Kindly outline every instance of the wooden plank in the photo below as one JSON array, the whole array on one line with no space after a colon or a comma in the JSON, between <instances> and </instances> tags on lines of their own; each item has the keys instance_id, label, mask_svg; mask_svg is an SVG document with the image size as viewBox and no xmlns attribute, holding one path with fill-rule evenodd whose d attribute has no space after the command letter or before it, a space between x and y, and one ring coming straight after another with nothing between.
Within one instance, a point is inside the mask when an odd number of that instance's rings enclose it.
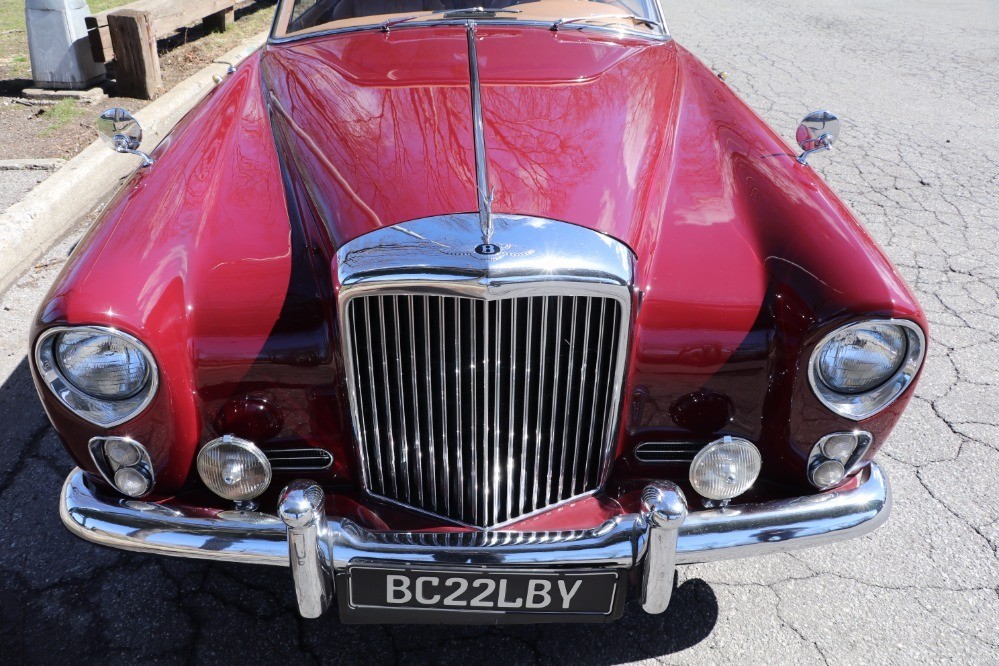
<instances>
[{"instance_id":1,"label":"wooden plank","mask_svg":"<svg viewBox=\"0 0 999 666\"><path fill-rule=\"evenodd\" d=\"M114 58L107 18L108 12L104 12L94 15L85 17L85 23L88 33L88 37L92 55L96 62L108 62Z\"/></svg>"},{"instance_id":2,"label":"wooden plank","mask_svg":"<svg viewBox=\"0 0 999 666\"><path fill-rule=\"evenodd\" d=\"M202 19L211 15L233 10L236 4L237 0L156 0L138 0L126 6L131 10L147 12L154 22L156 38L161 38L171 34L179 28L195 24Z\"/></svg>"},{"instance_id":3,"label":"wooden plank","mask_svg":"<svg viewBox=\"0 0 999 666\"><path fill-rule=\"evenodd\" d=\"M202 21L203 25L208 32L215 31L220 32L224 32L233 25L235 20L234 11L234 7L230 7L229 9L206 16Z\"/></svg>"},{"instance_id":4,"label":"wooden plank","mask_svg":"<svg viewBox=\"0 0 999 666\"><path fill-rule=\"evenodd\" d=\"M157 93L162 83L152 17L147 12L127 9L115 11L108 15L108 22L117 63L115 70L119 95L147 99L152 99Z\"/></svg>"},{"instance_id":5,"label":"wooden plank","mask_svg":"<svg viewBox=\"0 0 999 666\"><path fill-rule=\"evenodd\" d=\"M171 35L179 28L195 24L201 19L208 30L224 31L233 25L236 0L138 0L114 10L107 11L85 18L92 55L97 62L110 62L115 56L109 25L108 16L127 11L147 12L152 23L154 34L157 39Z\"/></svg>"}]
</instances>

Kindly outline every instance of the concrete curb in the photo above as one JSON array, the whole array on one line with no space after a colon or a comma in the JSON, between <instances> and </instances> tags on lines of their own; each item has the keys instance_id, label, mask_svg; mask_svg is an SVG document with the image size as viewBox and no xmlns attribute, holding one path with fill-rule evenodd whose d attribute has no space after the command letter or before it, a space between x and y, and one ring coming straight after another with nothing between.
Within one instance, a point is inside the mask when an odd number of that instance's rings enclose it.
<instances>
[{"instance_id":1,"label":"concrete curb","mask_svg":"<svg viewBox=\"0 0 999 666\"><path fill-rule=\"evenodd\" d=\"M48 178L31 190L23 199L0 214L0 293L6 291L32 263L70 229L81 217L127 180L140 162L140 158L114 153L98 138ZM265 42L267 33L263 32L249 38L164 94L135 114L143 128L145 147L155 146L196 103L216 85L214 77L224 77L228 67L236 65L251 54Z\"/></svg>"}]
</instances>

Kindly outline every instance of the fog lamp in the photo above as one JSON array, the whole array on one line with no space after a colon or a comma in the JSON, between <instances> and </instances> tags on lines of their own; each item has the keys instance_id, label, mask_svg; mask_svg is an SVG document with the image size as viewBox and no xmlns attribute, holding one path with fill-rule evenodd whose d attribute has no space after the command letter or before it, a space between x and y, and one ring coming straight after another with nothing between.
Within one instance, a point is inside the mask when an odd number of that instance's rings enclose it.
<instances>
[{"instance_id":1,"label":"fog lamp","mask_svg":"<svg viewBox=\"0 0 999 666\"><path fill-rule=\"evenodd\" d=\"M120 438L113 438L105 441L104 446L104 450L105 454L111 463L116 467L132 467L141 461L141 455L135 444L131 440Z\"/></svg>"},{"instance_id":2,"label":"fog lamp","mask_svg":"<svg viewBox=\"0 0 999 666\"><path fill-rule=\"evenodd\" d=\"M143 445L131 438L120 436L95 437L90 440L89 447L92 459L105 480L123 494L130 497L142 497L151 492L154 485L154 474L151 459Z\"/></svg>"},{"instance_id":3,"label":"fog lamp","mask_svg":"<svg viewBox=\"0 0 999 666\"><path fill-rule=\"evenodd\" d=\"M148 493L151 485L151 481L140 469L132 467L122 467L115 472L114 477L114 484L120 492L131 497L140 497Z\"/></svg>"},{"instance_id":4,"label":"fog lamp","mask_svg":"<svg viewBox=\"0 0 999 666\"><path fill-rule=\"evenodd\" d=\"M808 460L807 469L809 480L815 486L824 490L839 484L849 475L855 472L863 464L862 460L873 442L873 437L869 432L858 430L850 432L842 432L832 433L819 439L813 447Z\"/></svg>"},{"instance_id":5,"label":"fog lamp","mask_svg":"<svg viewBox=\"0 0 999 666\"><path fill-rule=\"evenodd\" d=\"M271 482L272 472L270 464L264 453L252 442L230 435L226 435L208 443L198 455L197 467L200 478L212 492L226 499L237 501L251 500L264 492Z\"/></svg>"},{"instance_id":6,"label":"fog lamp","mask_svg":"<svg viewBox=\"0 0 999 666\"><path fill-rule=\"evenodd\" d=\"M838 484L846 477L846 470L843 464L837 460L825 460L815 465L810 472L810 477L813 484L820 488L828 488Z\"/></svg>"},{"instance_id":7,"label":"fog lamp","mask_svg":"<svg viewBox=\"0 0 999 666\"><path fill-rule=\"evenodd\" d=\"M852 433L837 433L823 438L820 443L820 448L825 457L845 463L849 458L857 447L858 441L856 434Z\"/></svg>"},{"instance_id":8,"label":"fog lamp","mask_svg":"<svg viewBox=\"0 0 999 666\"><path fill-rule=\"evenodd\" d=\"M762 460L759 452L755 445L744 439L726 436L707 445L695 456L691 464L689 475L690 482L695 491L705 498L713 500L724 500L734 498L749 489L755 482L760 472Z\"/></svg>"}]
</instances>

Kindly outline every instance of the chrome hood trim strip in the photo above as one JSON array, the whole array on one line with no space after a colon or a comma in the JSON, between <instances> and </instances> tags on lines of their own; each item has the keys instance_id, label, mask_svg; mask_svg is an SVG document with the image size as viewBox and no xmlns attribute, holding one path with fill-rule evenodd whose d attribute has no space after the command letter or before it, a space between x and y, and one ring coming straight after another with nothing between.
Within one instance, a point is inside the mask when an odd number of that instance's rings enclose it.
<instances>
[{"instance_id":1,"label":"chrome hood trim strip","mask_svg":"<svg viewBox=\"0 0 999 666\"><path fill-rule=\"evenodd\" d=\"M493 231L492 209L493 194L490 189L484 132L484 124L481 100L481 92L476 45L475 21L467 21L466 32L468 47L468 60L473 126L474 152L479 219L483 245L490 245Z\"/></svg>"}]
</instances>

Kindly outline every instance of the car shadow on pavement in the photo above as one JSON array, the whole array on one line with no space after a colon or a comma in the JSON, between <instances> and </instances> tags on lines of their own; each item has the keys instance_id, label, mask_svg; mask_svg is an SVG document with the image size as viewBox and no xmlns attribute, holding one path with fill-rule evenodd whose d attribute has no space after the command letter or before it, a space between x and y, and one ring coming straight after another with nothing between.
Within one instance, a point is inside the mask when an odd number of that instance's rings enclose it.
<instances>
[{"instance_id":1,"label":"car shadow on pavement","mask_svg":"<svg viewBox=\"0 0 999 666\"><path fill-rule=\"evenodd\" d=\"M703 580L690 578L678 586L667 612L658 616L646 615L633 600L620 620L606 625L564 624L485 626L396 625L341 625L334 610L314 621L298 617L290 571L286 568L197 561L107 549L76 538L62 526L56 506L60 487L73 465L41 408L24 358L0 389L0 572L0 663L83 661L137 663L365 663L543 663L608 664L652 658L681 651L704 640L716 626L719 608L713 589Z\"/></svg>"}]
</instances>

